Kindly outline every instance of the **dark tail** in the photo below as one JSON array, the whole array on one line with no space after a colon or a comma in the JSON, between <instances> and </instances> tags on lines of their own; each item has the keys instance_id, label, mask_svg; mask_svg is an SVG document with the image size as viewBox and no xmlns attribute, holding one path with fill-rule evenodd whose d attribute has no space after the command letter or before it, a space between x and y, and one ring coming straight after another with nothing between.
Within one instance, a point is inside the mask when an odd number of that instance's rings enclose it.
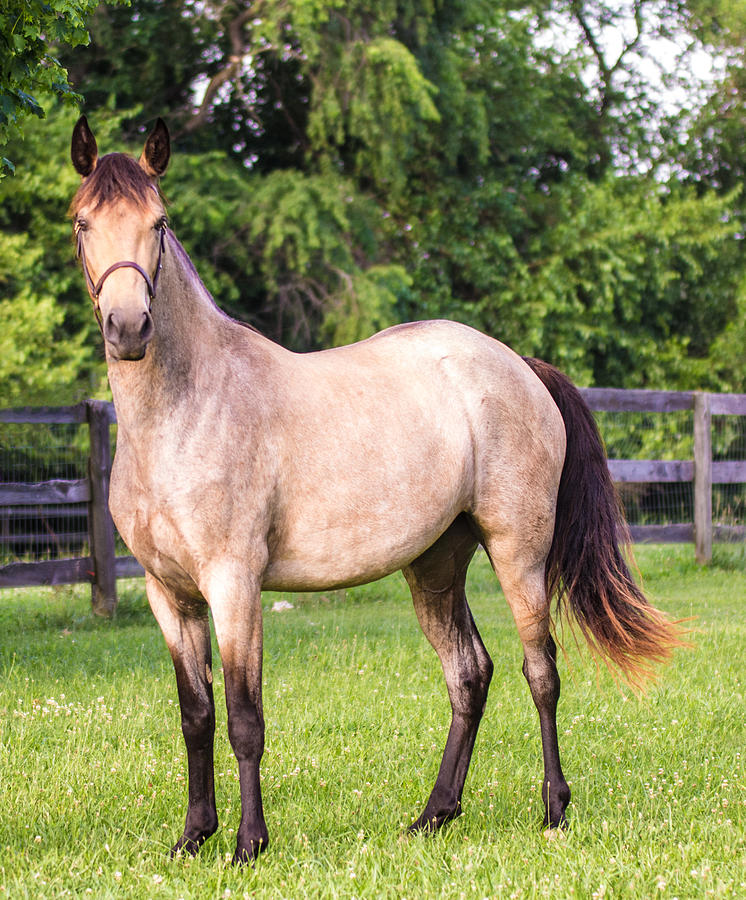
<instances>
[{"instance_id":1,"label":"dark tail","mask_svg":"<svg viewBox=\"0 0 746 900\"><path fill-rule=\"evenodd\" d=\"M563 416L567 438L566 456L559 487L554 534L546 569L547 596L556 595L559 612L569 607L592 651L616 664L630 685L639 688L653 673L655 664L667 660L674 648L683 644L678 627L649 603L631 575L621 549L629 544L629 534L620 503L609 473L604 447L593 416L578 390L562 372L541 360L523 358L545 385Z\"/></svg>"}]
</instances>

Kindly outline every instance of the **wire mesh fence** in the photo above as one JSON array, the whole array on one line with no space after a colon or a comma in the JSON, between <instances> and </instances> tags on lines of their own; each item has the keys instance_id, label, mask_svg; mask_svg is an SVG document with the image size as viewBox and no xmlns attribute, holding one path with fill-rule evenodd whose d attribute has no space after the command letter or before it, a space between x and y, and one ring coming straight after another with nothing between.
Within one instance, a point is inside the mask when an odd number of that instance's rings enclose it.
<instances>
[{"instance_id":1,"label":"wire mesh fence","mask_svg":"<svg viewBox=\"0 0 746 900\"><path fill-rule=\"evenodd\" d=\"M689 460L693 458L693 410L677 410L663 413L635 412L598 412L594 414L606 446L609 459L632 460ZM647 482L643 483L625 482L617 485L629 525L667 525L693 521L693 487L691 482Z\"/></svg>"},{"instance_id":2,"label":"wire mesh fence","mask_svg":"<svg viewBox=\"0 0 746 900\"><path fill-rule=\"evenodd\" d=\"M746 459L746 417L734 415L713 416L712 425L712 452L714 461L728 462ZM713 522L724 525L741 525L746 523L746 484L713 484L712 510Z\"/></svg>"},{"instance_id":3,"label":"wire mesh fence","mask_svg":"<svg viewBox=\"0 0 746 900\"><path fill-rule=\"evenodd\" d=\"M692 460L694 453L693 410L675 410L668 412L599 411L594 413L610 459L631 460ZM694 521L694 495L692 482L625 482L617 485L629 525L667 525ZM714 415L712 419L712 462L738 461L746 460L746 417L735 415ZM712 518L715 525L746 525L746 483L714 484L712 488Z\"/></svg>"},{"instance_id":4,"label":"wire mesh fence","mask_svg":"<svg viewBox=\"0 0 746 900\"><path fill-rule=\"evenodd\" d=\"M86 479L89 449L89 430L84 424L24 424L0 422L0 483L31 484L61 480ZM0 564L24 560L40 560L88 555L88 508L85 502L62 504L43 504L0 506Z\"/></svg>"}]
</instances>

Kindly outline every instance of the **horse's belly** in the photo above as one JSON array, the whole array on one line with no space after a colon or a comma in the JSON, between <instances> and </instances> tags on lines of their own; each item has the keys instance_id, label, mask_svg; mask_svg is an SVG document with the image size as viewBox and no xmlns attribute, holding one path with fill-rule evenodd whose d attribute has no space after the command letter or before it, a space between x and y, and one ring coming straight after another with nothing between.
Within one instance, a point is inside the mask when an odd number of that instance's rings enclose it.
<instances>
[{"instance_id":1,"label":"horse's belly","mask_svg":"<svg viewBox=\"0 0 746 900\"><path fill-rule=\"evenodd\" d=\"M302 545L280 545L271 557L263 581L263 588L270 590L299 591L327 590L372 582L402 568L430 547L458 515L456 511L426 529L401 534L394 525L390 530L358 529L353 535L347 530L333 530L317 534L314 540Z\"/></svg>"},{"instance_id":2,"label":"horse's belly","mask_svg":"<svg viewBox=\"0 0 746 900\"><path fill-rule=\"evenodd\" d=\"M474 480L473 434L459 394L408 380L395 387L389 384L380 395L371 390L356 403L338 401L336 406L307 398L307 409L294 420L294 440L279 469L268 541L269 562L263 584L269 589L312 590L366 583L402 568L430 547L472 500Z\"/></svg>"},{"instance_id":3,"label":"horse's belly","mask_svg":"<svg viewBox=\"0 0 746 900\"><path fill-rule=\"evenodd\" d=\"M291 519L269 538L269 561L263 581L265 588L275 590L321 590L370 582L400 569L416 558L437 540L464 508L464 497L459 485L425 485L417 492L408 485L384 485L374 494L362 497L343 496L336 504L334 491L320 492L313 503L296 505Z\"/></svg>"}]
</instances>

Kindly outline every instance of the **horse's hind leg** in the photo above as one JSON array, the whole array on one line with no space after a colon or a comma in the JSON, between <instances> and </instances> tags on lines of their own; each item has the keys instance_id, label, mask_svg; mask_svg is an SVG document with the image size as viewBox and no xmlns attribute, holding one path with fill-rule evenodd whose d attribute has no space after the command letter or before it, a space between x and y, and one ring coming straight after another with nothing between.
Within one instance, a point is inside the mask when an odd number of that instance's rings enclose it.
<instances>
[{"instance_id":1,"label":"horse's hind leg","mask_svg":"<svg viewBox=\"0 0 746 900\"><path fill-rule=\"evenodd\" d=\"M403 571L410 587L417 616L424 633L439 656L445 677L452 710L452 720L442 760L435 784L424 810L410 830L433 830L460 814L462 794L477 732L483 713L493 666L477 630L466 600L464 588L467 568L477 544L469 525L464 518L459 518L433 546Z\"/></svg>"},{"instance_id":2,"label":"horse's hind leg","mask_svg":"<svg viewBox=\"0 0 746 900\"><path fill-rule=\"evenodd\" d=\"M487 549L513 615L523 647L524 657L522 671L527 681L539 716L544 769L542 793L545 809L545 825L556 827L566 824L565 811L570 799L570 791L561 769L556 720L556 713L560 692L560 680L556 664L556 645L550 633L550 610L545 588L543 552L531 553L528 540L518 549L487 540Z\"/></svg>"},{"instance_id":3,"label":"horse's hind leg","mask_svg":"<svg viewBox=\"0 0 746 900\"><path fill-rule=\"evenodd\" d=\"M187 751L188 771L188 806L184 832L172 849L172 854L182 851L194 855L204 841L216 831L218 823L214 791L213 746L215 715L212 685L210 629L206 606L204 616L188 616L181 613L173 596L154 578L148 574L146 580L147 595L154 614L163 633L174 663L180 705L182 729Z\"/></svg>"}]
</instances>

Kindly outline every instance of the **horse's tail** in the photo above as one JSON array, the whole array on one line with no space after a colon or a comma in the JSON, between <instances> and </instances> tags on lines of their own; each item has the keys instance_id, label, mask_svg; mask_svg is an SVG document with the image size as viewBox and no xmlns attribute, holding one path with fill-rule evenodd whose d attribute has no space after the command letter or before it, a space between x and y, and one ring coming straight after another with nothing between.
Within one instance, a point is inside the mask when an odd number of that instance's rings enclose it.
<instances>
[{"instance_id":1,"label":"horse's tail","mask_svg":"<svg viewBox=\"0 0 746 900\"><path fill-rule=\"evenodd\" d=\"M558 492L554 535L546 567L546 584L549 597L556 595L558 610L569 607L592 651L616 664L632 687L640 687L653 672L654 664L667 660L676 646L682 645L678 628L649 603L631 575L621 548L629 545L629 534L620 503L609 473L604 447L593 416L578 390L562 372L541 360L525 358L526 362L547 388L563 417L567 438L566 455Z\"/></svg>"}]
</instances>

